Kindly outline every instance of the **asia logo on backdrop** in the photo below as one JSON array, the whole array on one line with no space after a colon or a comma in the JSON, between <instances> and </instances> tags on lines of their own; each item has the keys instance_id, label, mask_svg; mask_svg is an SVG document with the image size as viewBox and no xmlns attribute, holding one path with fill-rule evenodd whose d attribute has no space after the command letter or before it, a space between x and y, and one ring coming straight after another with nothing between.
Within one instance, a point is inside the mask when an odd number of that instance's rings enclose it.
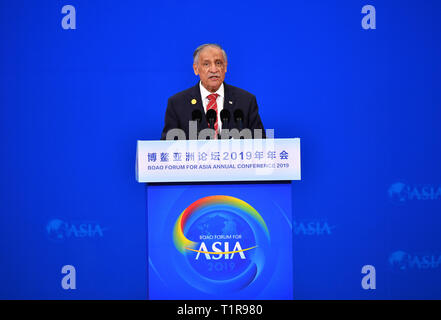
<instances>
[{"instance_id":1,"label":"asia logo on backdrop","mask_svg":"<svg viewBox=\"0 0 441 320\"><path fill-rule=\"evenodd\" d=\"M393 203L402 204L411 201L437 201L441 200L441 185L427 184L429 185L414 185L406 184L402 182L396 182L389 187L388 192L389 197Z\"/></svg>"},{"instance_id":2,"label":"asia logo on backdrop","mask_svg":"<svg viewBox=\"0 0 441 320\"><path fill-rule=\"evenodd\" d=\"M294 235L311 236L327 236L332 235L336 226L330 223L326 220L320 219L321 220L305 220L293 221L293 229Z\"/></svg>"},{"instance_id":3,"label":"asia logo on backdrop","mask_svg":"<svg viewBox=\"0 0 441 320\"><path fill-rule=\"evenodd\" d=\"M420 254L410 253L400 250L398 250L390 254L389 259L389 264L393 270L404 272L404 271L417 270L430 270L437 269L441 268L441 253L426 253Z\"/></svg>"},{"instance_id":4,"label":"asia logo on backdrop","mask_svg":"<svg viewBox=\"0 0 441 320\"><path fill-rule=\"evenodd\" d=\"M60 241L68 239L93 238L102 238L106 229L102 227L99 223L93 222L70 222L64 221L60 219L52 219L47 223L46 228L47 235L51 240Z\"/></svg>"},{"instance_id":5,"label":"asia logo on backdrop","mask_svg":"<svg viewBox=\"0 0 441 320\"><path fill-rule=\"evenodd\" d=\"M215 195L202 198L189 205L180 215L176 221L173 231L173 239L174 245L179 255L182 268L178 268L182 276L190 285L205 292L217 294L238 291L246 288L258 279L266 263L265 258L270 245L270 235L266 223L258 212L249 204L237 198L223 195Z\"/></svg>"}]
</instances>

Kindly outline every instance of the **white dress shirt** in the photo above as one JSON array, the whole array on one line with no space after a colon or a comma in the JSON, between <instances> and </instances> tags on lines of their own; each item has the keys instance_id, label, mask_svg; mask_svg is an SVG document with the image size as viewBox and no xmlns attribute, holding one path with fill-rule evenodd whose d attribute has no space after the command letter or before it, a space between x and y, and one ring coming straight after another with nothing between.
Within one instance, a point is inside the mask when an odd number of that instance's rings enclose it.
<instances>
[{"instance_id":1,"label":"white dress shirt","mask_svg":"<svg viewBox=\"0 0 441 320\"><path fill-rule=\"evenodd\" d=\"M220 113L223 108L224 102L224 87L223 82L216 92L214 93L218 94L218 96L216 100L217 106L217 114L218 128L219 132L221 131L222 127L222 123L220 117ZM207 112L207 106L209 102L208 97L212 93L207 90L202 84L201 82L199 83L200 89L200 90L203 106L205 113Z\"/></svg>"}]
</instances>

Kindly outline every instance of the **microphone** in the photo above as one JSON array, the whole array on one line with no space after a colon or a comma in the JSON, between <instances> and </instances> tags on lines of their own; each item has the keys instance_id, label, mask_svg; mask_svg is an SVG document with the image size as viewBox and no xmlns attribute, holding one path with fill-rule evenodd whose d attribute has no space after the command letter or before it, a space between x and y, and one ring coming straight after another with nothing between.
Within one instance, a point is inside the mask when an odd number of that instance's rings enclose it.
<instances>
[{"instance_id":1,"label":"microphone","mask_svg":"<svg viewBox=\"0 0 441 320\"><path fill-rule=\"evenodd\" d=\"M220 116L222 123L222 128L225 129L229 126L228 125L230 118L230 112L228 110L224 109L220 112Z\"/></svg>"},{"instance_id":2,"label":"microphone","mask_svg":"<svg viewBox=\"0 0 441 320\"><path fill-rule=\"evenodd\" d=\"M207 111L206 115L208 122L210 128L214 130L214 126L216 121L217 115L217 113L212 109L211 109Z\"/></svg>"},{"instance_id":3,"label":"microphone","mask_svg":"<svg viewBox=\"0 0 441 320\"><path fill-rule=\"evenodd\" d=\"M236 109L234 112L234 119L235 121L238 125L240 130L244 129L243 128L243 123L244 115L242 110L240 109Z\"/></svg>"},{"instance_id":4,"label":"microphone","mask_svg":"<svg viewBox=\"0 0 441 320\"><path fill-rule=\"evenodd\" d=\"M198 126L199 125L202 119L202 112L200 110L196 109L194 111L193 109L192 116L192 121L197 121Z\"/></svg>"}]
</instances>

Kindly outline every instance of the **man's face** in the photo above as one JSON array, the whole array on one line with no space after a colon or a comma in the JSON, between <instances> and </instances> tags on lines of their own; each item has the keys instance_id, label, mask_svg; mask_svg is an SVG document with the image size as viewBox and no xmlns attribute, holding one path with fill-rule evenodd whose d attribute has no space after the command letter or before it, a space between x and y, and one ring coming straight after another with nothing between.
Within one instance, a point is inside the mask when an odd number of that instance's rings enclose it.
<instances>
[{"instance_id":1,"label":"man's face","mask_svg":"<svg viewBox=\"0 0 441 320\"><path fill-rule=\"evenodd\" d=\"M208 91L213 92L217 91L223 82L227 68L227 63L225 60L221 50L216 47L206 47L199 53L199 57L197 63L193 65L195 75L199 75L201 80L202 84Z\"/></svg>"}]
</instances>

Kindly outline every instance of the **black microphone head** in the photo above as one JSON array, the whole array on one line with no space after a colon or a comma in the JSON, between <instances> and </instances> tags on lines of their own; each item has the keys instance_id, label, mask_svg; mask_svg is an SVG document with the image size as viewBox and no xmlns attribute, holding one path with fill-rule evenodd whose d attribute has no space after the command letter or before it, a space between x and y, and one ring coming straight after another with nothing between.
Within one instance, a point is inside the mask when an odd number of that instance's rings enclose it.
<instances>
[{"instance_id":1,"label":"black microphone head","mask_svg":"<svg viewBox=\"0 0 441 320\"><path fill-rule=\"evenodd\" d=\"M206 115L208 122L212 122L214 123L216 122L217 114L215 110L211 109L207 111Z\"/></svg>"},{"instance_id":2,"label":"black microphone head","mask_svg":"<svg viewBox=\"0 0 441 320\"><path fill-rule=\"evenodd\" d=\"M202 119L202 112L200 110L196 109L194 111L193 109L192 116L192 121L198 121L196 122L200 123Z\"/></svg>"},{"instance_id":3,"label":"black microphone head","mask_svg":"<svg viewBox=\"0 0 441 320\"><path fill-rule=\"evenodd\" d=\"M225 109L221 110L220 115L220 116L222 123L223 127L224 126L229 122L230 116L230 112L228 110Z\"/></svg>"},{"instance_id":4,"label":"black microphone head","mask_svg":"<svg viewBox=\"0 0 441 320\"><path fill-rule=\"evenodd\" d=\"M243 121L244 115L242 110L240 109L236 109L234 112L234 118L236 122L239 121Z\"/></svg>"}]
</instances>

